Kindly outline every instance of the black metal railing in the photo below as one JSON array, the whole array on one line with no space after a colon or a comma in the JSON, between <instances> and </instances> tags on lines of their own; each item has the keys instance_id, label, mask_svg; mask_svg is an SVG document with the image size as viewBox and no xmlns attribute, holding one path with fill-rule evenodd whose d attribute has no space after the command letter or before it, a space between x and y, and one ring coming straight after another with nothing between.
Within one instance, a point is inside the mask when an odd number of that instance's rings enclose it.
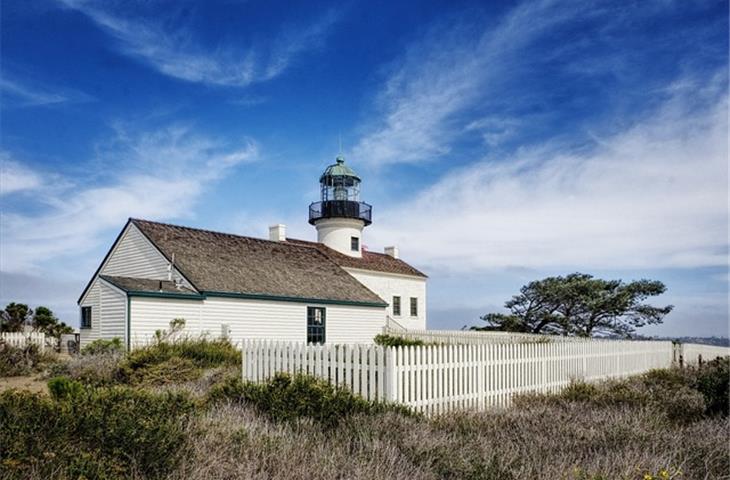
<instances>
[{"instance_id":1,"label":"black metal railing","mask_svg":"<svg viewBox=\"0 0 730 480\"><path fill-rule=\"evenodd\" d=\"M368 203L346 200L331 200L327 201L313 202L309 208L309 223L313 224L318 220L325 218L351 218L363 220L367 226L372 223L372 207Z\"/></svg>"}]
</instances>

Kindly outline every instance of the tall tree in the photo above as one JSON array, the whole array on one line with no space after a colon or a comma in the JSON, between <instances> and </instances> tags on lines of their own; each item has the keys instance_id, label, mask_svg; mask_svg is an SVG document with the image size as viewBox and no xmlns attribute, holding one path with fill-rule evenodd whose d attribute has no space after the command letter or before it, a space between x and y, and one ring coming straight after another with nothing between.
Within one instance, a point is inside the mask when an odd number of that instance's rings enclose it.
<instances>
[{"instance_id":1,"label":"tall tree","mask_svg":"<svg viewBox=\"0 0 730 480\"><path fill-rule=\"evenodd\" d=\"M0 314L0 331L13 332L22 331L24 325L28 323L33 312L26 304L10 302Z\"/></svg>"},{"instance_id":2,"label":"tall tree","mask_svg":"<svg viewBox=\"0 0 730 480\"><path fill-rule=\"evenodd\" d=\"M625 283L620 280L606 280L594 278L587 274L575 273L565 276L550 277L532 282L522 287L520 293L505 303L510 314L490 313L480 317L489 325L476 329L487 330L500 330L582 336L605 335L617 335L629 337L639 328L648 325L661 323L674 306L656 307L643 303L647 298L665 293L667 287L660 281L642 280Z\"/></svg>"},{"instance_id":3,"label":"tall tree","mask_svg":"<svg viewBox=\"0 0 730 480\"><path fill-rule=\"evenodd\" d=\"M35 330L41 331L50 336L58 337L64 333L72 333L73 329L57 318L49 308L42 306L38 306L35 310L32 320L32 325Z\"/></svg>"}]
</instances>

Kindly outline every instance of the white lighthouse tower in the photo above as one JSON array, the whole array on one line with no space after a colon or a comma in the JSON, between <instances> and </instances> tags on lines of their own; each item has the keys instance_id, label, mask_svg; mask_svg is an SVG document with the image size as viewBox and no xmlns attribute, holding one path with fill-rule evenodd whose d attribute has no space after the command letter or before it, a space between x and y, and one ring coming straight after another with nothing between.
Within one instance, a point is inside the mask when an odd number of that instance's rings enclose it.
<instances>
[{"instance_id":1,"label":"white lighthouse tower","mask_svg":"<svg viewBox=\"0 0 730 480\"><path fill-rule=\"evenodd\" d=\"M362 258L362 232L365 226L370 225L372 221L372 206L359 200L361 180L354 171L345 164L344 156L337 156L335 164L328 166L320 177L321 197L320 201L312 203L309 208L309 223L315 226L318 234L318 241L343 254L353 257Z\"/></svg>"}]
</instances>

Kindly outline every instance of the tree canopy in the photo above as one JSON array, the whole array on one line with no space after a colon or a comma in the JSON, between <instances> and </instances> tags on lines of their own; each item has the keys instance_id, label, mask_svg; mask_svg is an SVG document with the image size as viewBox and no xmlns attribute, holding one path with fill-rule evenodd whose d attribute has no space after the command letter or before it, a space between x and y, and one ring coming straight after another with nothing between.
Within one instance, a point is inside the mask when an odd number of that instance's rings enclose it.
<instances>
[{"instance_id":1,"label":"tree canopy","mask_svg":"<svg viewBox=\"0 0 730 480\"><path fill-rule=\"evenodd\" d=\"M57 337L64 333L73 333L73 328L60 321L49 308L43 306L39 306L33 311L28 305L19 303L10 302L0 314L0 331L16 332L21 331L26 324L34 330L39 331L51 336Z\"/></svg>"},{"instance_id":2,"label":"tree canopy","mask_svg":"<svg viewBox=\"0 0 730 480\"><path fill-rule=\"evenodd\" d=\"M626 283L621 280L602 280L587 274L574 273L566 276L550 277L532 282L522 287L519 294L513 297L504 304L510 313L489 313L479 318L487 322L487 326L474 328L478 330L501 330L532 333L542 333L577 336L615 335L630 337L638 328L648 325L662 323L664 317L673 309L672 305L657 307L644 303L647 298L665 293L666 288L663 282L643 279Z\"/></svg>"}]
</instances>

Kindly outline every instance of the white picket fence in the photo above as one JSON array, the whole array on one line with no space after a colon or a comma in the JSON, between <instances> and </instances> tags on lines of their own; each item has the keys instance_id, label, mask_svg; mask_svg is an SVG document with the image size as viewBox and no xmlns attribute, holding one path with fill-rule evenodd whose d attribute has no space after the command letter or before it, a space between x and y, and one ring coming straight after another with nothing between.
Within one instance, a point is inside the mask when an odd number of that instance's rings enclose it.
<instances>
[{"instance_id":1,"label":"white picket fence","mask_svg":"<svg viewBox=\"0 0 730 480\"><path fill-rule=\"evenodd\" d=\"M681 354L685 364L696 364L700 362L700 358L703 361L708 361L719 357L730 356L730 347L725 347L697 344L681 344Z\"/></svg>"},{"instance_id":2,"label":"white picket fence","mask_svg":"<svg viewBox=\"0 0 730 480\"><path fill-rule=\"evenodd\" d=\"M389 400L385 379L388 374L386 370L385 347L374 345L307 345L303 343L295 343L259 340L247 340L242 343L243 369L243 379L253 381L263 381L280 372L309 374L327 380L331 383L349 388L354 393L370 400Z\"/></svg>"},{"instance_id":3,"label":"white picket fence","mask_svg":"<svg viewBox=\"0 0 730 480\"><path fill-rule=\"evenodd\" d=\"M481 409L492 406L508 406L514 394L533 392L555 392L575 380L592 381L602 379L624 377L671 366L673 358L672 342L634 341L533 343L489 343L462 345L445 344L409 347L383 347L375 345L334 345L318 346L270 341L247 341L242 344L244 380L263 381L279 372L305 373L325 379L333 384L343 386L368 399L398 402L426 414L438 414L461 409Z\"/></svg>"},{"instance_id":4,"label":"white picket fence","mask_svg":"<svg viewBox=\"0 0 730 480\"><path fill-rule=\"evenodd\" d=\"M12 346L22 348L29 344L36 344L41 350L45 350L46 346L46 337L44 333L40 332L0 332L0 340Z\"/></svg>"}]
</instances>

